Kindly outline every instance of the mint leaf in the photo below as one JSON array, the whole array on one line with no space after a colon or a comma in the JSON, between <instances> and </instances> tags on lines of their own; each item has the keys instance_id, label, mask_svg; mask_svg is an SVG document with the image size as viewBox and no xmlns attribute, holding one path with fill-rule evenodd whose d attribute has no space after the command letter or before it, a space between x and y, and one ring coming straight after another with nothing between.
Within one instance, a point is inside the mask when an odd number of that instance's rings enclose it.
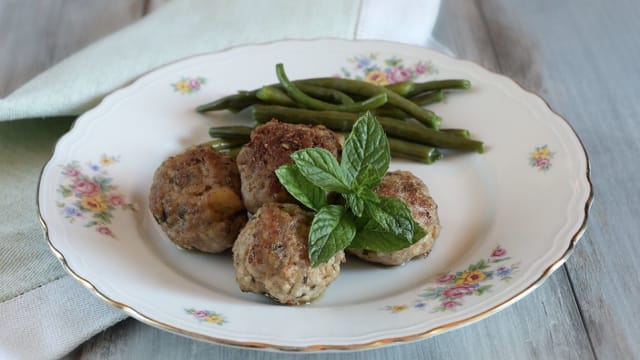
<instances>
[{"instance_id":1,"label":"mint leaf","mask_svg":"<svg viewBox=\"0 0 640 360\"><path fill-rule=\"evenodd\" d=\"M358 188L355 193L343 194L343 196L349 209L352 211L355 216L360 217L364 216L364 211L365 207L368 202L376 204L380 202L378 195L370 189L366 188Z\"/></svg>"},{"instance_id":2,"label":"mint leaf","mask_svg":"<svg viewBox=\"0 0 640 360\"><path fill-rule=\"evenodd\" d=\"M356 217L362 217L362 216L364 212L364 208L365 204L364 199L354 194L346 194L344 196L346 200L347 205L351 210Z\"/></svg>"},{"instance_id":3,"label":"mint leaf","mask_svg":"<svg viewBox=\"0 0 640 360\"><path fill-rule=\"evenodd\" d=\"M405 239L399 237L389 232L378 229L367 227L358 231L355 237L349 246L349 248L359 249L363 249L380 252L390 252L400 250L412 245L415 242L409 242Z\"/></svg>"},{"instance_id":4,"label":"mint leaf","mask_svg":"<svg viewBox=\"0 0 640 360\"><path fill-rule=\"evenodd\" d=\"M411 241L407 241L407 239L399 237L392 233L383 230L374 220L370 220L364 227L359 228L355 237L349 246L349 248L360 249L364 249L372 251L384 252L388 252L400 250L410 246L422 239L427 233L418 223L414 221L414 232Z\"/></svg>"},{"instance_id":5,"label":"mint leaf","mask_svg":"<svg viewBox=\"0 0 640 360\"><path fill-rule=\"evenodd\" d=\"M383 177L378 176L377 170L373 165L367 164L357 175L352 184L352 189L366 189L368 190L378 185Z\"/></svg>"},{"instance_id":6,"label":"mint leaf","mask_svg":"<svg viewBox=\"0 0 640 360\"><path fill-rule=\"evenodd\" d=\"M323 148L307 148L299 150L290 155L302 175L310 182L328 192L336 191L334 192L347 193L351 191L345 180L344 175L336 158L327 150Z\"/></svg>"},{"instance_id":7,"label":"mint leaf","mask_svg":"<svg viewBox=\"0 0 640 360\"><path fill-rule=\"evenodd\" d=\"M344 173L347 183L355 187L352 183L364 170L368 165L372 167L374 171L375 179L372 183L377 184L387 171L390 163L390 152L389 143L385 133L382 127L375 117L369 111L357 120L352 129L351 133L346 140L343 147L341 167Z\"/></svg>"},{"instance_id":8,"label":"mint leaf","mask_svg":"<svg viewBox=\"0 0 640 360\"><path fill-rule=\"evenodd\" d=\"M295 163L282 166L276 170L276 174L283 185L292 196L306 206L316 211L309 233L308 253L312 266L316 266L331 259L338 252L347 247L360 248L383 252L396 251L407 247L423 238L426 234L423 228L413 220L410 210L401 199L380 197L373 191L389 168L390 159L389 143L382 127L374 116L367 113L358 119L344 145L341 165L328 150L321 148L307 148L295 152L290 156ZM339 193L345 200L344 205L329 205L330 201L326 195L330 192Z\"/></svg>"},{"instance_id":9,"label":"mint leaf","mask_svg":"<svg viewBox=\"0 0 640 360\"><path fill-rule=\"evenodd\" d=\"M380 198L373 190L365 188L359 188L356 193L358 197L366 201L376 204L380 203Z\"/></svg>"},{"instance_id":10,"label":"mint leaf","mask_svg":"<svg viewBox=\"0 0 640 360\"><path fill-rule=\"evenodd\" d=\"M410 211L406 204L400 199L388 197L379 197L380 203L376 204L371 202L367 202L367 213L376 224L375 230L377 231L390 233L409 242L413 240L414 226L414 221Z\"/></svg>"},{"instance_id":11,"label":"mint leaf","mask_svg":"<svg viewBox=\"0 0 640 360\"><path fill-rule=\"evenodd\" d=\"M338 252L349 246L356 233L356 227L350 214L343 206L337 205L329 205L324 207L314 216L309 233L309 256L312 266L316 266L327 261L331 258Z\"/></svg>"},{"instance_id":12,"label":"mint leaf","mask_svg":"<svg viewBox=\"0 0 640 360\"><path fill-rule=\"evenodd\" d=\"M414 231L412 241L414 243L419 241L427 235L427 231L418 223L414 221Z\"/></svg>"},{"instance_id":13,"label":"mint leaf","mask_svg":"<svg viewBox=\"0 0 640 360\"><path fill-rule=\"evenodd\" d=\"M323 207L328 205L326 194L326 192L319 187L308 181L300 172L295 164L285 164L274 171L280 182L291 195L307 207L315 211L319 211Z\"/></svg>"}]
</instances>

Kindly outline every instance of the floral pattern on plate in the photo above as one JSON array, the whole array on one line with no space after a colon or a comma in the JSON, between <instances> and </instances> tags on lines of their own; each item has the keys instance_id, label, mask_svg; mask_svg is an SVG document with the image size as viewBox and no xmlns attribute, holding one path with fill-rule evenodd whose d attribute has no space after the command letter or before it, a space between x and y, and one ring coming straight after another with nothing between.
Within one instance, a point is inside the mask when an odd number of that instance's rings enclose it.
<instances>
[{"instance_id":1,"label":"floral pattern on plate","mask_svg":"<svg viewBox=\"0 0 640 360\"><path fill-rule=\"evenodd\" d=\"M103 154L97 163L88 162L84 168L80 161L75 160L62 167L62 171L65 181L57 188L63 200L56 203L65 218L72 224L78 221L84 221L84 227L93 228L100 234L115 238L115 234L109 226L112 221L115 209L135 210L135 205L127 202L117 186L113 184L113 178L109 176L107 168L118 162L120 158Z\"/></svg>"},{"instance_id":2,"label":"floral pattern on plate","mask_svg":"<svg viewBox=\"0 0 640 360\"><path fill-rule=\"evenodd\" d=\"M502 263L511 259L505 249L498 245L493 250L490 256L486 259L482 259L475 263L468 266L465 270L447 273L439 277L432 286L423 289L411 304L399 304L386 306L382 309L395 313L410 309L425 309L431 307L431 312L440 312L452 310L464 305L463 298L474 295L481 296L490 290L497 281L505 282L511 280L514 273L518 271L519 263L512 263L507 266Z\"/></svg>"},{"instance_id":3,"label":"floral pattern on plate","mask_svg":"<svg viewBox=\"0 0 640 360\"><path fill-rule=\"evenodd\" d=\"M542 171L547 171L552 167L551 159L553 159L555 155L555 152L553 152L549 149L548 145L544 145L539 147L535 147L534 151L529 155L529 163L531 167L535 167Z\"/></svg>"},{"instance_id":4,"label":"floral pattern on plate","mask_svg":"<svg viewBox=\"0 0 640 360\"><path fill-rule=\"evenodd\" d=\"M411 65L405 64L402 59L392 56L379 61L377 53L370 53L372 54L355 56L346 60L352 65L342 67L336 76L341 77L362 80L379 85L385 85L408 80L414 80L423 75L431 75L437 73L437 69L430 60L426 61L420 61Z\"/></svg>"},{"instance_id":5,"label":"floral pattern on plate","mask_svg":"<svg viewBox=\"0 0 640 360\"><path fill-rule=\"evenodd\" d=\"M192 316L199 322L204 322L213 324L222 325L227 322L226 318L221 314L214 311L206 310L198 310L194 308L187 308L189 309L184 309L186 313Z\"/></svg>"},{"instance_id":6,"label":"floral pattern on plate","mask_svg":"<svg viewBox=\"0 0 640 360\"><path fill-rule=\"evenodd\" d=\"M189 94L193 93L198 92L207 81L205 77L196 77L194 78L184 77L174 83L170 84L176 93L177 92L183 94Z\"/></svg>"}]
</instances>

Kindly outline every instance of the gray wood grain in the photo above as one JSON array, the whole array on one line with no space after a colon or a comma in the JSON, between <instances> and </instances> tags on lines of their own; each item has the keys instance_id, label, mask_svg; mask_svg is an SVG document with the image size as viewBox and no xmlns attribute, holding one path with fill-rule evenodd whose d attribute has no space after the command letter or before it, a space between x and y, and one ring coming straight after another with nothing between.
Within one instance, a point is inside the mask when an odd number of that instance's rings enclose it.
<instances>
[{"instance_id":1,"label":"gray wood grain","mask_svg":"<svg viewBox=\"0 0 640 360\"><path fill-rule=\"evenodd\" d=\"M636 1L588 2L573 0L560 2L552 1L523 2L493 1L483 2L487 21L489 28L492 38L499 38L501 19L507 19L522 32L526 29L529 42L535 43L538 50L536 71L540 71L541 86L534 86L574 127L586 146L591 162L595 196L590 222L584 238L567 264L570 276L591 342L598 357L617 359L640 355L640 322L637 317L640 310L640 282L637 276L640 271L640 248L637 241L640 195L638 188L640 173L636 165L640 149L640 105L638 101L640 44L637 38L640 9ZM514 50L510 47L497 45L498 58L506 58ZM505 68L515 76L519 76L516 68Z\"/></svg>"},{"instance_id":2,"label":"gray wood grain","mask_svg":"<svg viewBox=\"0 0 640 360\"><path fill-rule=\"evenodd\" d=\"M148 14L149 13L156 10L160 7L171 1L172 0L146 0L146 6L145 10Z\"/></svg>"},{"instance_id":3,"label":"gray wood grain","mask_svg":"<svg viewBox=\"0 0 640 360\"><path fill-rule=\"evenodd\" d=\"M33 77L76 51L106 35L138 19L142 15L144 0L120 0L116 1L86 0L45 1L37 0L2 0L0 6L0 97L4 97Z\"/></svg>"}]
</instances>

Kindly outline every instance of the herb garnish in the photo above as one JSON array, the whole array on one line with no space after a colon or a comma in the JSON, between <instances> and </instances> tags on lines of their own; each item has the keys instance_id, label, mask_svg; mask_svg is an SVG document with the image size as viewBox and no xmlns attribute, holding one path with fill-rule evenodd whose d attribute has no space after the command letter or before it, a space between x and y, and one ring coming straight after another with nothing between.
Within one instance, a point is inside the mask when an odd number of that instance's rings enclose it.
<instances>
[{"instance_id":1,"label":"herb garnish","mask_svg":"<svg viewBox=\"0 0 640 360\"><path fill-rule=\"evenodd\" d=\"M330 152L322 148L310 148L299 150L290 155L294 163L283 165L275 171L280 182L291 195L307 207L317 212L312 222L309 234L309 257L313 267L326 262L338 252L348 247L378 251L394 251L410 246L426 235L425 230L415 222L407 205L401 199L378 196L372 189L378 185L388 169L391 158L388 139L381 125L371 113L367 112L358 119L345 142L340 163ZM338 193L345 199L344 204L330 204L327 199L328 192Z\"/></svg>"}]
</instances>

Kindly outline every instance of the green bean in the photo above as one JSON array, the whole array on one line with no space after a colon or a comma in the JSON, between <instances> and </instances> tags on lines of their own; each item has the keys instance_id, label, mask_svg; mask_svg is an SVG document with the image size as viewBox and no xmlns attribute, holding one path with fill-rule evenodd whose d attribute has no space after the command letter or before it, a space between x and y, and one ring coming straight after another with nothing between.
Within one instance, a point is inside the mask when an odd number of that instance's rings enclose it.
<instances>
[{"instance_id":1,"label":"green bean","mask_svg":"<svg viewBox=\"0 0 640 360\"><path fill-rule=\"evenodd\" d=\"M401 157L427 164L431 164L438 160L442 159L443 155L437 148L395 138L388 138L391 153L392 157ZM349 134L342 132L340 134L343 138L347 138Z\"/></svg>"},{"instance_id":2,"label":"green bean","mask_svg":"<svg viewBox=\"0 0 640 360\"><path fill-rule=\"evenodd\" d=\"M296 85L301 91L310 96L337 104L352 104L354 103L353 99L343 92L333 89L307 84L299 84L301 85ZM283 91L283 87L278 84L265 86L256 92L256 97L266 103L294 107L301 107Z\"/></svg>"},{"instance_id":3,"label":"green bean","mask_svg":"<svg viewBox=\"0 0 640 360\"><path fill-rule=\"evenodd\" d=\"M437 148L408 141L392 138L388 138L391 152L393 156L398 156L421 162L426 164L430 164L442 158L442 153Z\"/></svg>"},{"instance_id":4,"label":"green bean","mask_svg":"<svg viewBox=\"0 0 640 360\"><path fill-rule=\"evenodd\" d=\"M214 138L231 139L249 139L251 132L253 129L252 127L244 126L223 126L219 127L210 127L209 132L210 137Z\"/></svg>"},{"instance_id":5,"label":"green bean","mask_svg":"<svg viewBox=\"0 0 640 360\"><path fill-rule=\"evenodd\" d=\"M278 84L272 84L259 89L248 91L239 91L238 94L231 95L221 98L209 103L198 106L195 110L201 113L211 111L227 110L236 113L252 105L261 101L271 104L275 104L287 106L298 106L283 92L283 88ZM346 94L337 90L318 86L301 84L297 86L304 92L316 97L337 103L346 104L351 104L355 102Z\"/></svg>"},{"instance_id":6,"label":"green bean","mask_svg":"<svg viewBox=\"0 0 640 360\"><path fill-rule=\"evenodd\" d=\"M299 84L295 81L292 82L302 91L306 94L319 99L329 101L333 103L340 104L353 104L354 100L349 96L343 92L333 89L314 85L306 84Z\"/></svg>"},{"instance_id":7,"label":"green bean","mask_svg":"<svg viewBox=\"0 0 640 360\"><path fill-rule=\"evenodd\" d=\"M302 106L316 110L326 110L350 112L357 113L362 112L381 106L387 102L387 94L383 92L378 93L365 101L339 105L329 103L313 98L307 95L294 85L288 78L281 63L276 65L276 74L281 84L289 96Z\"/></svg>"},{"instance_id":8,"label":"green bean","mask_svg":"<svg viewBox=\"0 0 640 360\"><path fill-rule=\"evenodd\" d=\"M377 116L390 117L398 119L406 119L411 117L410 115L403 111L395 107L389 106L384 106L372 110L371 112L375 115Z\"/></svg>"},{"instance_id":9,"label":"green bean","mask_svg":"<svg viewBox=\"0 0 640 360\"><path fill-rule=\"evenodd\" d=\"M444 90L436 90L438 91L424 93L408 98L413 102L421 106L427 105L438 102L442 101L444 98Z\"/></svg>"},{"instance_id":10,"label":"green bean","mask_svg":"<svg viewBox=\"0 0 640 360\"><path fill-rule=\"evenodd\" d=\"M215 139L208 142L206 143L215 149L218 150L223 150L230 149L232 148L241 146L247 142L247 141L248 140L239 138L241 139L235 138L237 139Z\"/></svg>"},{"instance_id":11,"label":"green bean","mask_svg":"<svg viewBox=\"0 0 640 360\"><path fill-rule=\"evenodd\" d=\"M471 84L468 80L460 79L449 79L445 80L437 80L419 83L414 83L414 88L406 95L410 97L427 91L446 89L466 89L470 88Z\"/></svg>"},{"instance_id":12,"label":"green bean","mask_svg":"<svg viewBox=\"0 0 640 360\"><path fill-rule=\"evenodd\" d=\"M272 104L293 107L299 107L296 102L289 97L285 92L278 88L273 86L265 86L258 90L255 96L259 99L268 104Z\"/></svg>"},{"instance_id":13,"label":"green bean","mask_svg":"<svg viewBox=\"0 0 640 360\"><path fill-rule=\"evenodd\" d=\"M257 90L252 91L240 91L236 94L227 96L216 100L212 102L198 106L195 110L201 113L211 111L224 110L226 109L233 112L238 112L249 106L250 106L259 102L259 100L256 96Z\"/></svg>"},{"instance_id":14,"label":"green bean","mask_svg":"<svg viewBox=\"0 0 640 360\"><path fill-rule=\"evenodd\" d=\"M383 91L388 95L388 104L392 105L406 112L425 125L431 128L435 129L439 128L441 120L435 113L423 108L418 105L388 89L372 84L357 80L337 78L317 78L313 79L298 80L301 83L318 85L336 89L349 94L358 94L364 96L373 96Z\"/></svg>"},{"instance_id":15,"label":"green bean","mask_svg":"<svg viewBox=\"0 0 640 360\"><path fill-rule=\"evenodd\" d=\"M469 139L439 131L396 119L383 117L377 117L388 136L407 140L435 147L469 151L484 152L484 146L481 141ZM253 118L258 123L265 123L275 117L280 121L291 123L302 123L318 125L323 125L335 131L350 131L359 114L330 111L316 111L304 109L297 109L278 106L260 105L255 105L253 109Z\"/></svg>"},{"instance_id":16,"label":"green bean","mask_svg":"<svg viewBox=\"0 0 640 360\"><path fill-rule=\"evenodd\" d=\"M413 81L407 80L409 81L404 81L391 84L385 86L385 88L394 92L402 96L407 96L414 88L415 87Z\"/></svg>"},{"instance_id":17,"label":"green bean","mask_svg":"<svg viewBox=\"0 0 640 360\"><path fill-rule=\"evenodd\" d=\"M470 137L470 133L468 129L454 128L448 128L444 129L440 129L440 131L448 133L454 135L469 139Z\"/></svg>"},{"instance_id":18,"label":"green bean","mask_svg":"<svg viewBox=\"0 0 640 360\"><path fill-rule=\"evenodd\" d=\"M232 147L228 149L223 150L222 152L229 156L233 158L236 158L242 147L243 146L240 146L236 147Z\"/></svg>"}]
</instances>

